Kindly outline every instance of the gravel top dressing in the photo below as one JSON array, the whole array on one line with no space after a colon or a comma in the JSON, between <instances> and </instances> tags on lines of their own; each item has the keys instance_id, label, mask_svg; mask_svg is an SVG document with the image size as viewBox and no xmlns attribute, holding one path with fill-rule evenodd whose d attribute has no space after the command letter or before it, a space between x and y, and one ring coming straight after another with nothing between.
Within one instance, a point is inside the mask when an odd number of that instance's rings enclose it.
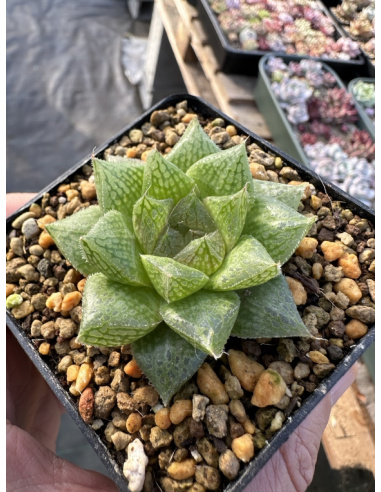
<instances>
[{"instance_id":1,"label":"gravel top dressing","mask_svg":"<svg viewBox=\"0 0 381 492\"><path fill-rule=\"evenodd\" d=\"M77 337L82 317L82 298L86 280L60 253L45 226L97 203L92 166L86 164L13 221L7 240L6 291L8 308L66 390L86 424L97 432L129 481L130 491L223 491L261 451L288 419L319 386L324 389L324 380L369 330L375 321L375 236L374 225L352 212L344 202L334 201L310 183L304 182L296 170L284 164L279 156L268 154L222 118L208 119L198 115L201 126L219 148L226 150L245 141L252 176L256 180L294 185L303 184L305 188L298 210L303 215L316 217L316 221L282 270L303 321L310 333L308 337L244 339L231 336L220 359L207 356L195 375L178 391L165 408L158 393L142 372L132 354L131 346L100 348L79 343ZM186 100L174 106L152 112L150 121L132 130L104 152L103 159L113 161L118 156L146 160L148 153L154 148L164 155L170 152L194 117L194 112Z\"/></svg>"}]
</instances>

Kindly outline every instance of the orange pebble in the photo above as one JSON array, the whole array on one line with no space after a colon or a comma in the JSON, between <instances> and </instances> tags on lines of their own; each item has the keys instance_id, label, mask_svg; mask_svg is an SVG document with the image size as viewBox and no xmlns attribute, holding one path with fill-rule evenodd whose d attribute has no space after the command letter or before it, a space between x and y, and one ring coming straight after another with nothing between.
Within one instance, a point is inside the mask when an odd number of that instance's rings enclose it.
<instances>
[{"instance_id":1,"label":"orange pebble","mask_svg":"<svg viewBox=\"0 0 381 492\"><path fill-rule=\"evenodd\" d=\"M143 374L143 373L139 367L135 359L132 359L131 361L126 364L124 368L124 372L128 375L134 378L140 378Z\"/></svg>"}]
</instances>

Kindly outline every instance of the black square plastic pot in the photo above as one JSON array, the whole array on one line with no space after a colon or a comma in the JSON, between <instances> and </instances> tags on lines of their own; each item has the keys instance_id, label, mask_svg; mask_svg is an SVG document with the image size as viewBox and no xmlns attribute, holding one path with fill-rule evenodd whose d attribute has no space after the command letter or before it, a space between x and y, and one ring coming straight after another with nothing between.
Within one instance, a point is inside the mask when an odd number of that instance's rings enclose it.
<instances>
[{"instance_id":1,"label":"black square plastic pot","mask_svg":"<svg viewBox=\"0 0 381 492\"><path fill-rule=\"evenodd\" d=\"M146 112L138 119L123 129L106 143L96 149L94 153L96 157L102 158L104 150L118 141L133 128L139 128L149 120L151 113L155 110L173 106L186 99L190 108L196 113L207 118L221 117L229 124L234 125L240 133L248 135L251 143L256 143L266 151L280 156L285 164L297 170L302 179L311 183L319 190L326 192L335 200L340 200L356 214L367 219L374 224L374 212L361 204L358 200L353 199L338 188L323 180L300 164L293 158L248 130L203 100L190 95L181 95L171 96L161 101ZM309 413L335 384L363 353L374 340L374 327L372 327L365 336L358 341L353 348L329 376L322 381L316 389L305 401L299 409L292 414L280 431L276 433L267 446L258 452L254 460L246 466L235 481L226 486L225 492L242 491L265 464L294 431ZM22 347L89 442L104 464L110 476L122 492L129 492L128 486L120 467L96 432L82 420L77 408L68 392L62 387L56 376L44 358L38 352L32 341L11 314L7 311L7 324ZM59 185L84 165L92 163L89 155L40 192L36 197L7 219L7 233L9 233L13 220L23 212L33 203L39 200L47 192L54 192Z\"/></svg>"},{"instance_id":2,"label":"black square plastic pot","mask_svg":"<svg viewBox=\"0 0 381 492\"><path fill-rule=\"evenodd\" d=\"M218 63L220 70L226 73L233 73L249 75L256 75L258 72L258 63L261 57L268 54L279 55L285 54L282 52L275 52L259 50L246 51L235 47L231 45L221 28L217 18L209 4L208 0L197 0L197 6L199 18L207 34L209 42L212 48ZM289 55L292 60L299 61L303 58L306 58L319 61L323 61L329 65L345 79L349 80L357 76L364 75L366 69L364 56L361 54L353 60L344 60L324 58L324 59L299 55ZM336 40L340 37L348 37L348 35L344 32L334 23L336 34ZM331 17L325 7L321 4L321 8L327 17Z\"/></svg>"}]
</instances>

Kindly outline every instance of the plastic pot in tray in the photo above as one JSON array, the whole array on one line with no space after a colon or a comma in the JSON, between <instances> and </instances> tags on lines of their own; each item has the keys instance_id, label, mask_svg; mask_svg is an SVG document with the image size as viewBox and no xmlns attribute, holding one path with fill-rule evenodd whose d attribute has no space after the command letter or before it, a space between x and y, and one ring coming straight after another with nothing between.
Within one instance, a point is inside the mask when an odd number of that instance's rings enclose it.
<instances>
[{"instance_id":1,"label":"plastic pot in tray","mask_svg":"<svg viewBox=\"0 0 381 492\"><path fill-rule=\"evenodd\" d=\"M374 224L374 213L359 202L299 164L295 159L251 132L203 100L189 95L175 95L162 100L104 144L96 149L93 155L102 159L104 150L117 142L133 128L139 128L148 121L153 110L169 108L186 99L190 108L202 117L207 118L223 118L227 124L234 125L240 134L248 135L250 143L255 143L267 152L280 157L285 165L297 170L302 180L312 183L319 190L329 194L332 200L341 202L354 213ZM226 491L242 491L245 487L294 431L297 427L325 396L325 395L364 352L374 339L374 326L364 336L355 343L329 376L324 378L314 391L306 398L301 407L296 410L283 426L270 440L269 444L257 453L255 459L242 470L237 479L226 487ZM61 384L56 374L55 364L54 360L48 356L40 355L33 341L26 331L21 326L21 321L16 320L7 310L7 324L20 344L72 418L102 460L109 474L117 485L120 491L129 492L127 482L123 475L121 467L100 437L93 429L82 420L78 410L78 403L74 402L73 398ZM59 185L72 177L86 164L91 164L91 156L88 156L69 170L40 192L36 197L7 219L7 234L11 229L11 223L33 203L38 203L46 192L55 193Z\"/></svg>"},{"instance_id":2,"label":"plastic pot in tray","mask_svg":"<svg viewBox=\"0 0 381 492\"><path fill-rule=\"evenodd\" d=\"M281 55L285 52L254 50L247 51L234 47L228 40L221 28L219 22L208 1L209 0L197 0L197 6L200 20L203 25L208 37L209 42L212 47L221 71L228 73L233 73L251 75L256 75L258 72L258 63L261 57L267 54ZM332 67L342 76L350 79L354 76L359 76L364 74L365 58L360 55L353 60L324 59L324 62L328 64ZM291 55L295 61L305 58L317 60L323 59L294 54L296 55ZM334 22L337 39L343 36L347 38ZM331 18L323 5L319 5L321 9L327 17Z\"/></svg>"},{"instance_id":3,"label":"plastic pot in tray","mask_svg":"<svg viewBox=\"0 0 381 492\"><path fill-rule=\"evenodd\" d=\"M365 110L361 103L357 100L354 94L353 89L356 83L361 81L367 83L371 84L371 83L375 84L375 78L356 78L351 81L348 85L348 90L352 95L358 112L361 117L364 128L367 130L374 140L375 138L375 124L368 115Z\"/></svg>"}]
</instances>

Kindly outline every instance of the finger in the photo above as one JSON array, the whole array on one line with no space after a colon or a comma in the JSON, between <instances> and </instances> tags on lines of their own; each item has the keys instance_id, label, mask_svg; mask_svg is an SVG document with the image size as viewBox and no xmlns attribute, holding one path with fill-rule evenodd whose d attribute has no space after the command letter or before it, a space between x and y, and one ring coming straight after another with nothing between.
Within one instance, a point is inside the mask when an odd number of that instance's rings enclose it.
<instances>
[{"instance_id":1,"label":"finger","mask_svg":"<svg viewBox=\"0 0 381 492\"><path fill-rule=\"evenodd\" d=\"M57 456L46 448L26 432L7 422L7 490L37 490L41 492L66 492L70 490L77 492L118 492L116 485L108 478L97 472L85 470Z\"/></svg>"},{"instance_id":2,"label":"finger","mask_svg":"<svg viewBox=\"0 0 381 492\"><path fill-rule=\"evenodd\" d=\"M33 198L36 194L34 193L8 193L6 196L6 213L7 217L16 211L24 204Z\"/></svg>"}]
</instances>

